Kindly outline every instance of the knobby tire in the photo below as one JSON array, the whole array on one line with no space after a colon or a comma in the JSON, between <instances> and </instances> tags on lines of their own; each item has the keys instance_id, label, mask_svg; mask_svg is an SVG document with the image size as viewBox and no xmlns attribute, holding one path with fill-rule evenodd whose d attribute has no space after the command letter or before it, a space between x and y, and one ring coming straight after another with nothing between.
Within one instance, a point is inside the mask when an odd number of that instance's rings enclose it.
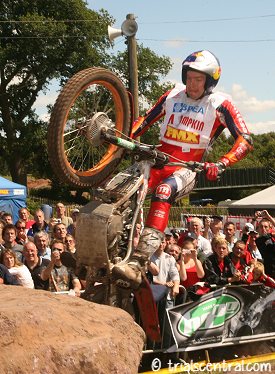
<instances>
[{"instance_id":1,"label":"knobby tire","mask_svg":"<svg viewBox=\"0 0 275 374\"><path fill-rule=\"evenodd\" d=\"M116 135L120 137L122 133L128 136L130 129L130 113L129 96L124 86L119 78L113 73L106 69L93 67L81 71L72 77L66 84L59 95L55 104L52 112L48 130L48 149L49 159L53 170L61 181L78 188L92 187L96 187L112 174L117 167L124 154L124 150L114 145L108 144L97 147L92 146L85 136L84 124L78 128L78 122L88 123L87 121L92 115L105 109L108 115L111 114L112 120L115 124ZM66 132L66 127L71 130ZM65 142L69 136L69 142ZM84 119L80 119L82 115ZM83 155L81 160L81 152Z\"/></svg>"}]
</instances>

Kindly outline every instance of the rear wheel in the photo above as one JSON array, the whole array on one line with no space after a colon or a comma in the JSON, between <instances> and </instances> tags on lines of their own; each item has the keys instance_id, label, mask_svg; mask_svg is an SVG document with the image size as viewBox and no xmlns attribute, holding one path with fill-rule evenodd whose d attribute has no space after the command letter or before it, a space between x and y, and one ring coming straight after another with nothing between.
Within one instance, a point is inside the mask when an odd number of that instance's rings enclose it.
<instances>
[{"instance_id":1,"label":"rear wheel","mask_svg":"<svg viewBox=\"0 0 275 374\"><path fill-rule=\"evenodd\" d=\"M112 144L102 143L96 146L91 144L89 131L90 121L93 116L99 112L104 112L112 121L115 125L114 131L116 136L129 135L130 127L130 110L128 94L120 79L109 70L101 68L89 68L78 73L71 78L64 87L59 96L54 106L51 117L48 132L48 152L50 161L53 169L61 181L77 187L92 187L97 186L109 176L115 170L123 156L124 150Z\"/></svg>"}]
</instances>

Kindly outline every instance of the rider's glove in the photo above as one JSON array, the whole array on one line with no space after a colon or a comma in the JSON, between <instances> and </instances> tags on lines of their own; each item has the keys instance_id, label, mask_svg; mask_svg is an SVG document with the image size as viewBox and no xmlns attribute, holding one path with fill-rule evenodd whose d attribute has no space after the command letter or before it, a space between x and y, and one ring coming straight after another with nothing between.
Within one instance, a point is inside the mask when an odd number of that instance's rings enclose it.
<instances>
[{"instance_id":1,"label":"rider's glove","mask_svg":"<svg viewBox=\"0 0 275 374\"><path fill-rule=\"evenodd\" d=\"M212 181L216 181L220 176L225 169L225 165L221 162L214 163L210 163L206 162L204 166L205 173L207 180Z\"/></svg>"}]
</instances>

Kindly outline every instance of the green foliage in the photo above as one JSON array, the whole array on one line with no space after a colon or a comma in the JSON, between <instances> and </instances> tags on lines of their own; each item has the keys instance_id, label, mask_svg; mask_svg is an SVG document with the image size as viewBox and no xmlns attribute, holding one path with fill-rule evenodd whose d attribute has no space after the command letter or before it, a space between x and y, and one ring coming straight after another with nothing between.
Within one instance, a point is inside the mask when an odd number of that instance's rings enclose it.
<instances>
[{"instance_id":1,"label":"green foliage","mask_svg":"<svg viewBox=\"0 0 275 374\"><path fill-rule=\"evenodd\" d=\"M142 45L137 45L138 73L138 79L140 103L141 115L145 107L151 106L165 91L172 86L171 83L161 83L161 78L164 78L172 67L171 61L169 57L161 56L156 55L153 51ZM128 84L128 52L125 50L112 57L110 63L110 68L119 75L126 87Z\"/></svg>"},{"instance_id":2,"label":"green foliage","mask_svg":"<svg viewBox=\"0 0 275 374\"><path fill-rule=\"evenodd\" d=\"M158 100L160 96L173 87L173 84L169 82L161 82L161 79L167 75L172 66L170 58L165 56L159 56L151 50L141 44L142 45L137 45L138 71L139 99L139 109L140 115L144 115L147 110ZM112 56L111 66L112 70L118 74L126 86L128 85L128 60L127 49L123 52L119 52L116 56ZM141 137L141 141L148 144L159 144L159 123L156 123Z\"/></svg>"},{"instance_id":3,"label":"green foliage","mask_svg":"<svg viewBox=\"0 0 275 374\"><path fill-rule=\"evenodd\" d=\"M59 79L62 83L79 70L94 65L105 66L108 59L107 49L110 45L107 34L107 25L113 22L113 18L103 11L97 13L87 8L85 1L81 0L24 0L18 1L6 0L0 3L1 38L0 51L0 72L1 78L0 101L1 158L3 164L7 165L14 181L21 182L23 175L34 170L39 174L44 166L48 167L46 162L45 133L46 129L45 124L41 123L32 111L32 107L41 91L45 92L50 81L54 78Z\"/></svg>"},{"instance_id":4,"label":"green foliage","mask_svg":"<svg viewBox=\"0 0 275 374\"><path fill-rule=\"evenodd\" d=\"M151 144L155 145L159 144L160 132L160 128L158 123L154 123L141 137L141 141L147 144Z\"/></svg>"},{"instance_id":5,"label":"green foliage","mask_svg":"<svg viewBox=\"0 0 275 374\"><path fill-rule=\"evenodd\" d=\"M61 186L53 174L48 161L46 140L47 125L37 117L32 108L39 94L46 91L51 79L57 79L61 85L77 72L89 66L103 66L108 67L119 75L124 83L128 87L128 49L110 57L108 48L111 44L108 39L107 26L115 21L104 9L97 12L88 9L85 0L5 0L0 3L1 38L0 43L0 74L1 78L0 97L0 166L3 174L10 173L14 181L21 183L27 173L41 177L47 177L53 180L53 193L61 197L69 193L69 186ZM165 92L173 86L170 82L163 83L162 80L173 66L169 57L158 55L141 44L137 46L138 64L140 114L143 115L157 100ZM244 159L233 167L275 166L275 132L253 136L254 150ZM216 142L208 156L208 161L216 161L233 146L233 137L227 138L222 134ZM140 139L146 143L159 144L159 124L157 123ZM126 154L120 166L120 170L128 166L133 160Z\"/></svg>"},{"instance_id":6,"label":"green foliage","mask_svg":"<svg viewBox=\"0 0 275 374\"><path fill-rule=\"evenodd\" d=\"M249 155L248 154L247 160L249 161L255 166L271 167L275 169L275 132L271 132L269 133L258 135L252 135L254 143L254 148L253 152Z\"/></svg>"},{"instance_id":7,"label":"green foliage","mask_svg":"<svg viewBox=\"0 0 275 374\"><path fill-rule=\"evenodd\" d=\"M232 166L238 168L245 168L262 167L270 167L275 168L275 132L270 132L270 133L255 135L252 134L253 144L254 142L254 147L253 151L248 154L246 158ZM228 152L232 146L234 142L233 137L231 136L227 138L223 133L214 144L212 150L209 154L207 158L210 162L216 162L220 157Z\"/></svg>"},{"instance_id":8,"label":"green foliage","mask_svg":"<svg viewBox=\"0 0 275 374\"><path fill-rule=\"evenodd\" d=\"M34 213L36 210L41 208L41 204L40 202L35 200L31 198L27 198L26 204L28 208L31 213L31 214L35 214Z\"/></svg>"}]
</instances>

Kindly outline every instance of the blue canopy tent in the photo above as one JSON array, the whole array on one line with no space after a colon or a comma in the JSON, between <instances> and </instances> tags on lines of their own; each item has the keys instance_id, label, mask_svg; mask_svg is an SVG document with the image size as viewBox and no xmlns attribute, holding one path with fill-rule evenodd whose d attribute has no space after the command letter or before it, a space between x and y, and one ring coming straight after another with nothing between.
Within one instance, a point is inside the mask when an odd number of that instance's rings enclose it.
<instances>
[{"instance_id":1,"label":"blue canopy tent","mask_svg":"<svg viewBox=\"0 0 275 374\"><path fill-rule=\"evenodd\" d=\"M0 211L8 212L12 214L14 224L18 220L19 216L18 215L18 210L22 207L26 207L26 203L27 191L26 186L15 183L0 176Z\"/></svg>"}]
</instances>

